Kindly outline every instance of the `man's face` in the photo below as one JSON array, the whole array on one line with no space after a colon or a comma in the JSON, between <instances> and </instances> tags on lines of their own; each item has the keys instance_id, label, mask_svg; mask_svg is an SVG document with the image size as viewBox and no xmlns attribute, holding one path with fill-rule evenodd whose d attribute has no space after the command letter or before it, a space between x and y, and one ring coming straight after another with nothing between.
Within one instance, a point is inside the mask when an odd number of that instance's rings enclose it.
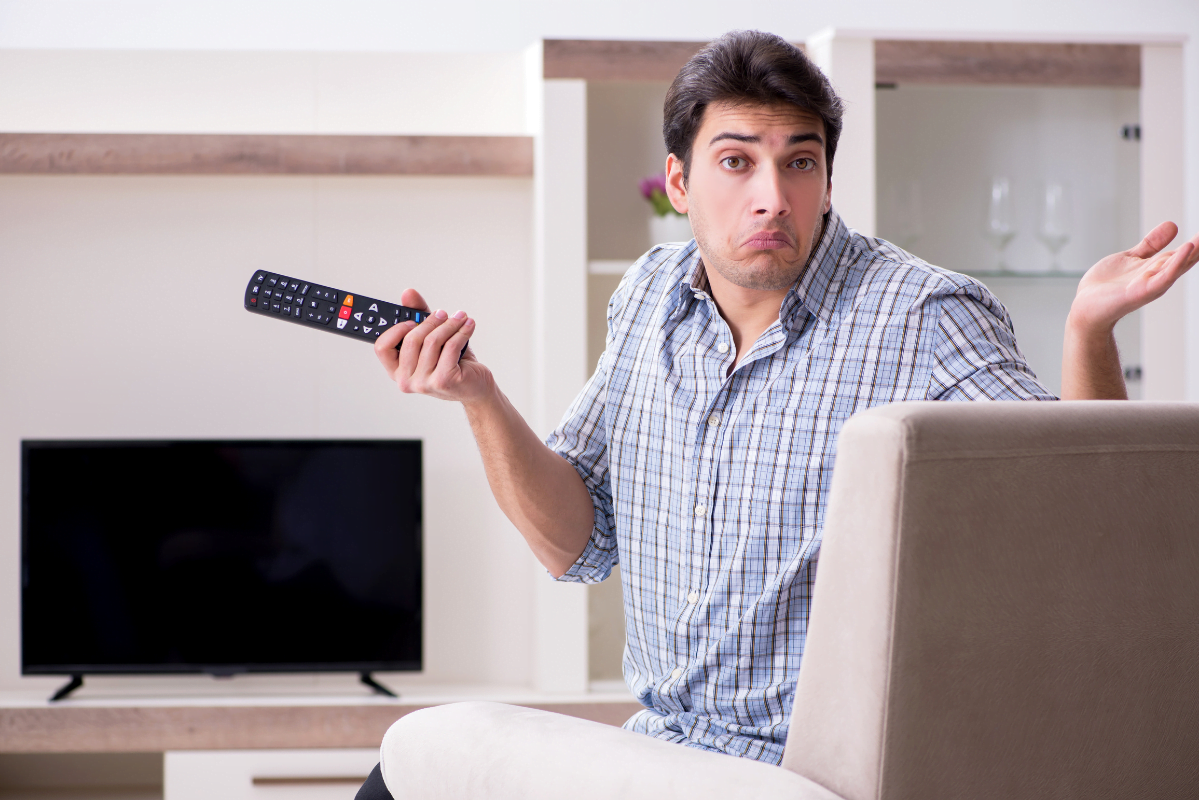
<instances>
[{"instance_id":1,"label":"man's face","mask_svg":"<svg viewBox=\"0 0 1200 800\"><path fill-rule=\"evenodd\" d=\"M788 289L801 274L820 228L822 215L830 209L831 186L826 170L824 125L820 118L789 104L766 105L721 103L707 106L694 142L687 185L683 181L682 162L673 155L668 157L667 193L676 209L687 213L711 282L722 279L744 289L774 292Z\"/></svg>"}]
</instances>

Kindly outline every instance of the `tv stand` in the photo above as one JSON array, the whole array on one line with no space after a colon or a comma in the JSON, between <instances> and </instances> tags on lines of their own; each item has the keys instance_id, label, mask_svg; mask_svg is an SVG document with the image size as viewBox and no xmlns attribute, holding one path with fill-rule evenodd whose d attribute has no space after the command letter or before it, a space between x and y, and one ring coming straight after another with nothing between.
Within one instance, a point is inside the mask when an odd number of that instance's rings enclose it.
<instances>
[{"instance_id":1,"label":"tv stand","mask_svg":"<svg viewBox=\"0 0 1200 800\"><path fill-rule=\"evenodd\" d=\"M50 699L50 702L55 702L64 699L73 692L83 685L83 674L72 674L70 680L59 689L55 693Z\"/></svg>"},{"instance_id":2,"label":"tv stand","mask_svg":"<svg viewBox=\"0 0 1200 800\"><path fill-rule=\"evenodd\" d=\"M375 680L369 671L364 671L360 673L360 682L369 687L375 692L393 698L398 698L397 694Z\"/></svg>"}]
</instances>

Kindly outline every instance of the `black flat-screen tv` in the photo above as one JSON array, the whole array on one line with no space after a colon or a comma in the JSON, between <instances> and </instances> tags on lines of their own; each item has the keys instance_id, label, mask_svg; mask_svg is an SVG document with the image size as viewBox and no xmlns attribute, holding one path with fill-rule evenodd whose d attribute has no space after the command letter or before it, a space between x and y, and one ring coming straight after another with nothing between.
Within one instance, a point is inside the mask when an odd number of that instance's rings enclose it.
<instances>
[{"instance_id":1,"label":"black flat-screen tv","mask_svg":"<svg viewBox=\"0 0 1200 800\"><path fill-rule=\"evenodd\" d=\"M422 443L409 440L335 441L26 441L22 442L21 651L23 674L174 673L419 670L422 662Z\"/></svg>"}]
</instances>

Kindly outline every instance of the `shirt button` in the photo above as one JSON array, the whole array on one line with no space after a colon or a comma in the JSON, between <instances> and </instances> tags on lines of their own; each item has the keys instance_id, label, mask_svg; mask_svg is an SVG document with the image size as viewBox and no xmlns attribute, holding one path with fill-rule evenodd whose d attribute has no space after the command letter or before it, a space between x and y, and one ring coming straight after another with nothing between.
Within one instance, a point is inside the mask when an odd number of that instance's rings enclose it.
<instances>
[{"instance_id":1,"label":"shirt button","mask_svg":"<svg viewBox=\"0 0 1200 800\"><path fill-rule=\"evenodd\" d=\"M693 591L688 594L687 599L689 603L696 603L699 598L699 594L697 591Z\"/></svg>"},{"instance_id":2,"label":"shirt button","mask_svg":"<svg viewBox=\"0 0 1200 800\"><path fill-rule=\"evenodd\" d=\"M698 504L695 508L695 512L698 516L704 514L706 510L706 506L703 504Z\"/></svg>"},{"instance_id":3,"label":"shirt button","mask_svg":"<svg viewBox=\"0 0 1200 800\"><path fill-rule=\"evenodd\" d=\"M694 294L695 299L701 299L701 300L705 299L705 295L700 293L695 293L697 294Z\"/></svg>"},{"instance_id":4,"label":"shirt button","mask_svg":"<svg viewBox=\"0 0 1200 800\"><path fill-rule=\"evenodd\" d=\"M682 669L677 667L673 670L672 675L672 679L678 680L681 677L683 673Z\"/></svg>"},{"instance_id":5,"label":"shirt button","mask_svg":"<svg viewBox=\"0 0 1200 800\"><path fill-rule=\"evenodd\" d=\"M714 414L708 418L708 424L715 426L719 424L720 420L718 415Z\"/></svg>"},{"instance_id":6,"label":"shirt button","mask_svg":"<svg viewBox=\"0 0 1200 800\"><path fill-rule=\"evenodd\" d=\"M728 352L729 348L728 344L723 342L718 344L716 348L718 352L723 354Z\"/></svg>"}]
</instances>

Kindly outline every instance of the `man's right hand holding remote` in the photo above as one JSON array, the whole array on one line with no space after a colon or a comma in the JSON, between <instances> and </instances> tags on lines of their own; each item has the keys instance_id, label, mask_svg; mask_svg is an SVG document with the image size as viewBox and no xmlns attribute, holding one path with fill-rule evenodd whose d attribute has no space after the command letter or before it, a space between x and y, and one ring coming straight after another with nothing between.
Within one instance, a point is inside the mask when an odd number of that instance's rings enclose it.
<instances>
[{"instance_id":1,"label":"man's right hand holding remote","mask_svg":"<svg viewBox=\"0 0 1200 800\"><path fill-rule=\"evenodd\" d=\"M446 400L468 403L482 398L494 384L490 371L476 360L472 351L464 349L475 330L475 322L461 310L450 316L443 310L430 312L426 302L415 289L407 289L402 294L401 305L427 312L428 316L419 324L409 320L399 323L379 337L375 343L375 352L387 372L402 392L423 394Z\"/></svg>"},{"instance_id":2,"label":"man's right hand holding remote","mask_svg":"<svg viewBox=\"0 0 1200 800\"><path fill-rule=\"evenodd\" d=\"M374 349L386 372L402 392L420 394L463 403L481 454L490 485L500 507L525 538L538 560L557 578L567 571L582 553L591 534L594 519L593 502L576 469L542 442L495 384L491 371L477 360L471 350L462 351L475 331L475 322L462 311L450 315L439 309L419 324L407 320L377 338ZM416 290L406 288L401 299L402 306L429 311L427 303Z\"/></svg>"}]
</instances>

